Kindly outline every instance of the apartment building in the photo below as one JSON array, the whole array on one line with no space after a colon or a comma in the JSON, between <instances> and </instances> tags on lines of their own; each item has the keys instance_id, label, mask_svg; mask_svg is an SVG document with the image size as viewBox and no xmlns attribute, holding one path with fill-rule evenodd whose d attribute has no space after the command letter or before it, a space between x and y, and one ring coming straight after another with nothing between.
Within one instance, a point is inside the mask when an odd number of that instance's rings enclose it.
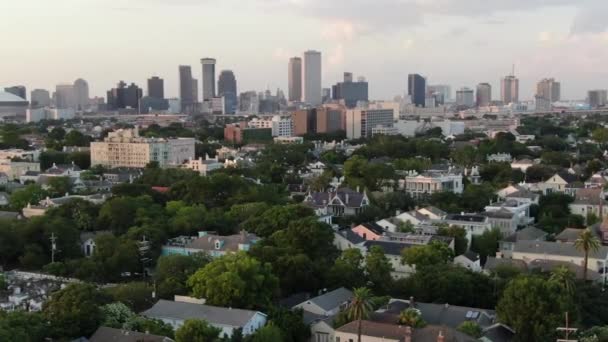
<instances>
[{"instance_id":1,"label":"apartment building","mask_svg":"<svg viewBox=\"0 0 608 342\"><path fill-rule=\"evenodd\" d=\"M140 137L137 127L134 129L123 129L109 133L108 137L102 142L95 142L91 143L91 165L101 165L109 168L122 167L142 168L151 162L157 162L160 167L176 167L195 157L195 140L192 138L180 138L172 139Z\"/></svg>"}]
</instances>

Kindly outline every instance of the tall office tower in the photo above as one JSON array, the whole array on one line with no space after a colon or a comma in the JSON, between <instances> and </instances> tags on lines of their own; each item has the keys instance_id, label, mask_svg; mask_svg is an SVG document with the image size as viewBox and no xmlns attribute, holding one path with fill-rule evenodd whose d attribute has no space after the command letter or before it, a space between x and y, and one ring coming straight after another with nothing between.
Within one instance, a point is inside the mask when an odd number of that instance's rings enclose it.
<instances>
[{"instance_id":1,"label":"tall office tower","mask_svg":"<svg viewBox=\"0 0 608 342\"><path fill-rule=\"evenodd\" d=\"M27 100L27 94L26 87L24 86L19 85L17 86L13 86L4 88L4 91L20 97L25 100Z\"/></svg>"},{"instance_id":2,"label":"tall office tower","mask_svg":"<svg viewBox=\"0 0 608 342\"><path fill-rule=\"evenodd\" d=\"M477 85L476 92L476 103L478 107L485 107L490 106L492 99L492 88L490 84L488 83L481 83Z\"/></svg>"},{"instance_id":3,"label":"tall office tower","mask_svg":"<svg viewBox=\"0 0 608 342\"><path fill-rule=\"evenodd\" d=\"M302 96L303 102L313 106L316 106L322 103L322 69L321 52L309 50L304 53L303 66L302 70L303 74Z\"/></svg>"},{"instance_id":4,"label":"tall office tower","mask_svg":"<svg viewBox=\"0 0 608 342\"><path fill-rule=\"evenodd\" d=\"M448 101L452 99L451 94L451 86L447 85L428 85L427 89L427 93L433 95L437 93L441 94L440 98L442 98L443 99L442 104L444 101Z\"/></svg>"},{"instance_id":5,"label":"tall office tower","mask_svg":"<svg viewBox=\"0 0 608 342\"><path fill-rule=\"evenodd\" d=\"M471 108L475 106L475 98L474 91L471 89L467 87L463 87L456 91L456 101L457 105L466 107Z\"/></svg>"},{"instance_id":6,"label":"tall office tower","mask_svg":"<svg viewBox=\"0 0 608 342\"><path fill-rule=\"evenodd\" d=\"M298 102L302 101L302 59L299 57L293 57L289 59L288 76L288 97L290 102Z\"/></svg>"},{"instance_id":7,"label":"tall office tower","mask_svg":"<svg viewBox=\"0 0 608 342\"><path fill-rule=\"evenodd\" d=\"M232 114L236 113L238 103L237 92L237 82L233 71L229 70L223 70L220 74L218 80L218 96L224 98L224 112L227 114Z\"/></svg>"},{"instance_id":8,"label":"tall office tower","mask_svg":"<svg viewBox=\"0 0 608 342\"><path fill-rule=\"evenodd\" d=\"M365 81L365 78L360 77L357 82L353 82L353 74L345 71L344 76L344 81L332 86L332 99L337 101L342 100L344 101L344 105L348 108L354 108L357 106L357 102L362 101L369 101L368 94L368 82Z\"/></svg>"},{"instance_id":9,"label":"tall office tower","mask_svg":"<svg viewBox=\"0 0 608 342\"><path fill-rule=\"evenodd\" d=\"M124 81L120 81L117 86L118 87L112 89L107 92L107 103L108 109L112 110L125 109L130 108L139 110L140 104L140 100L143 96L143 92L136 84L132 83L128 86Z\"/></svg>"},{"instance_id":10,"label":"tall office tower","mask_svg":"<svg viewBox=\"0 0 608 342\"><path fill-rule=\"evenodd\" d=\"M607 105L608 97L608 91L606 90L592 90L588 91L588 102L591 108L595 108L604 107Z\"/></svg>"},{"instance_id":11,"label":"tall office tower","mask_svg":"<svg viewBox=\"0 0 608 342\"><path fill-rule=\"evenodd\" d=\"M417 107L424 107L426 98L426 82L425 78L418 74L408 74L408 95L410 95L411 100L413 104Z\"/></svg>"},{"instance_id":12,"label":"tall office tower","mask_svg":"<svg viewBox=\"0 0 608 342\"><path fill-rule=\"evenodd\" d=\"M56 86L55 97L55 106L59 109L76 109L76 98L74 86L73 84L60 84Z\"/></svg>"},{"instance_id":13,"label":"tall office tower","mask_svg":"<svg viewBox=\"0 0 608 342\"><path fill-rule=\"evenodd\" d=\"M202 70L202 87L203 101L209 101L216 95L215 88L215 70L216 60L212 58L201 58Z\"/></svg>"},{"instance_id":14,"label":"tall office tower","mask_svg":"<svg viewBox=\"0 0 608 342\"><path fill-rule=\"evenodd\" d=\"M31 91L31 103L32 107L46 107L51 105L51 100L49 91L48 91L44 89L35 89Z\"/></svg>"},{"instance_id":15,"label":"tall office tower","mask_svg":"<svg viewBox=\"0 0 608 342\"><path fill-rule=\"evenodd\" d=\"M552 103L560 100L561 94L561 87L560 82L556 82L554 78L546 78L538 82L537 85L536 97L544 99Z\"/></svg>"},{"instance_id":16,"label":"tall office tower","mask_svg":"<svg viewBox=\"0 0 608 342\"><path fill-rule=\"evenodd\" d=\"M501 99L504 104L515 103L519 101L519 80L514 75L510 75L504 77L501 81Z\"/></svg>"},{"instance_id":17,"label":"tall office tower","mask_svg":"<svg viewBox=\"0 0 608 342\"><path fill-rule=\"evenodd\" d=\"M147 80L148 93L147 93L149 97L155 98L158 99L164 99L164 81L163 79L158 77L159 76L153 76Z\"/></svg>"},{"instance_id":18,"label":"tall office tower","mask_svg":"<svg viewBox=\"0 0 608 342\"><path fill-rule=\"evenodd\" d=\"M179 94L181 102L181 108L183 113L191 113L194 109L194 102L193 92L192 71L190 66L180 65L179 68Z\"/></svg>"},{"instance_id":19,"label":"tall office tower","mask_svg":"<svg viewBox=\"0 0 608 342\"><path fill-rule=\"evenodd\" d=\"M192 96L193 102L195 105L199 102L198 95L198 79L194 78L192 78Z\"/></svg>"},{"instance_id":20,"label":"tall office tower","mask_svg":"<svg viewBox=\"0 0 608 342\"><path fill-rule=\"evenodd\" d=\"M233 71L229 70L223 70L220 74L218 80L218 96L221 96L228 92L236 94L237 92L237 82Z\"/></svg>"},{"instance_id":21,"label":"tall office tower","mask_svg":"<svg viewBox=\"0 0 608 342\"><path fill-rule=\"evenodd\" d=\"M346 84L348 82L353 82L353 73L349 72L344 72L343 76L343 80Z\"/></svg>"},{"instance_id":22,"label":"tall office tower","mask_svg":"<svg viewBox=\"0 0 608 342\"><path fill-rule=\"evenodd\" d=\"M89 87L87 82L83 79L79 78L74 83L74 88L75 104L76 108L74 109L82 110L86 109L89 105Z\"/></svg>"}]
</instances>

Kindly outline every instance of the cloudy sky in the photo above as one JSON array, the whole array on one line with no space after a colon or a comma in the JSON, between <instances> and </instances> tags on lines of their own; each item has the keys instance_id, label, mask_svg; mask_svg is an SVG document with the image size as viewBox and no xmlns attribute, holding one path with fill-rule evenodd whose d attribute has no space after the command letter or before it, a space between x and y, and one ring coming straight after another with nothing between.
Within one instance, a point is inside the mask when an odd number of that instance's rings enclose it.
<instances>
[{"instance_id":1,"label":"cloudy sky","mask_svg":"<svg viewBox=\"0 0 608 342\"><path fill-rule=\"evenodd\" d=\"M92 95L101 96L120 79L144 86L148 76L158 75L166 79L166 93L171 97L177 95L177 72L179 64L192 64L196 79L200 79L200 57L218 58L218 69L233 69L237 77L239 91L287 88L287 59L308 49L320 50L323 54L323 84L327 87L339 80L343 71L350 71L369 80L371 97L378 99L388 99L405 91L407 74L416 72L425 75L431 83L446 83L455 88L486 82L492 83L495 99L499 94L499 78L510 72L513 63L520 79L522 99L532 98L536 80L553 76L562 82L562 97L582 99L589 88L608 88L608 0L112 0L0 0L0 85L24 84L30 89L42 87L52 89L56 83L69 82L81 77L89 81Z\"/></svg>"}]
</instances>

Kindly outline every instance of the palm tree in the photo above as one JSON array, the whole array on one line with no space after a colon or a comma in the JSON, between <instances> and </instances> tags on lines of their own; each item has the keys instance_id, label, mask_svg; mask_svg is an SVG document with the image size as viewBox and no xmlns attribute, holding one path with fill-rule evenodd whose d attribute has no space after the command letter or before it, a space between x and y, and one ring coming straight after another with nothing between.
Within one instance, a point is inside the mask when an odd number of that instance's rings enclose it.
<instances>
[{"instance_id":1,"label":"palm tree","mask_svg":"<svg viewBox=\"0 0 608 342\"><path fill-rule=\"evenodd\" d=\"M362 328L362 320L367 318L372 310L372 308L370 300L372 296L370 289L363 287L359 288L354 288L354 296L348 312L350 320L357 320L358 342L361 342Z\"/></svg>"},{"instance_id":2,"label":"palm tree","mask_svg":"<svg viewBox=\"0 0 608 342\"><path fill-rule=\"evenodd\" d=\"M566 267L564 266L559 266L551 272L550 281L551 282L563 288L567 293L571 295L574 293L575 283L575 274Z\"/></svg>"},{"instance_id":3,"label":"palm tree","mask_svg":"<svg viewBox=\"0 0 608 342\"><path fill-rule=\"evenodd\" d=\"M420 310L409 308L400 312L399 319L399 324L405 325L414 328L423 328L427 323L422 320Z\"/></svg>"},{"instance_id":4,"label":"palm tree","mask_svg":"<svg viewBox=\"0 0 608 342\"><path fill-rule=\"evenodd\" d=\"M587 281L587 275L588 257L590 252L595 252L599 250L601 244L599 240L595 235L590 229L586 229L580 233L579 238L575 242L575 246L578 251L584 252L584 262L583 279Z\"/></svg>"}]
</instances>

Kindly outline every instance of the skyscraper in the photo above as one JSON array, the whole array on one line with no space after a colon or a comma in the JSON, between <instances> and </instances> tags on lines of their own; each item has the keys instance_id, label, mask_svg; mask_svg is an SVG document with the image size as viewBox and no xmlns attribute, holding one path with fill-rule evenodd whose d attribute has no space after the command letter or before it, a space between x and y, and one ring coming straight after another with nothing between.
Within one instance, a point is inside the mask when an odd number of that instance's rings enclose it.
<instances>
[{"instance_id":1,"label":"skyscraper","mask_svg":"<svg viewBox=\"0 0 608 342\"><path fill-rule=\"evenodd\" d=\"M79 78L74 83L75 109L82 110L86 109L89 104L89 87L87 82L83 79Z\"/></svg>"},{"instance_id":2,"label":"skyscraper","mask_svg":"<svg viewBox=\"0 0 608 342\"><path fill-rule=\"evenodd\" d=\"M31 91L31 103L32 107L43 107L50 106L51 102L50 95L49 91L48 91L44 89L35 89Z\"/></svg>"},{"instance_id":3,"label":"skyscraper","mask_svg":"<svg viewBox=\"0 0 608 342\"><path fill-rule=\"evenodd\" d=\"M501 81L501 99L504 104L515 103L519 101L519 80L514 75L510 75L504 77Z\"/></svg>"},{"instance_id":4,"label":"skyscraper","mask_svg":"<svg viewBox=\"0 0 608 342\"><path fill-rule=\"evenodd\" d=\"M221 96L228 92L236 94L237 92L237 85L235 76L232 70L222 70L219 76L218 81L218 96Z\"/></svg>"},{"instance_id":5,"label":"skyscraper","mask_svg":"<svg viewBox=\"0 0 608 342\"><path fill-rule=\"evenodd\" d=\"M212 58L201 58L202 70L202 101L209 101L216 95L215 88L215 70L216 60Z\"/></svg>"},{"instance_id":6,"label":"skyscraper","mask_svg":"<svg viewBox=\"0 0 608 342\"><path fill-rule=\"evenodd\" d=\"M223 70L220 74L218 80L218 96L224 98L224 102L225 106L224 111L227 114L233 114L236 112L238 99L237 98L237 82L233 71L229 70Z\"/></svg>"},{"instance_id":7,"label":"skyscraper","mask_svg":"<svg viewBox=\"0 0 608 342\"><path fill-rule=\"evenodd\" d=\"M56 86L55 97L55 106L59 109L75 109L76 105L74 84L60 84Z\"/></svg>"},{"instance_id":8,"label":"skyscraper","mask_svg":"<svg viewBox=\"0 0 608 342\"><path fill-rule=\"evenodd\" d=\"M476 92L476 103L478 107L486 107L490 105L492 100L492 88L490 84L488 83L481 83L477 85Z\"/></svg>"},{"instance_id":9,"label":"skyscraper","mask_svg":"<svg viewBox=\"0 0 608 342\"><path fill-rule=\"evenodd\" d=\"M303 102L313 106L321 105L322 101L322 69L321 52L309 50L304 53L303 66L303 82L302 89L303 93L302 96Z\"/></svg>"},{"instance_id":10,"label":"skyscraper","mask_svg":"<svg viewBox=\"0 0 608 342\"><path fill-rule=\"evenodd\" d=\"M24 86L19 85L17 86L13 86L4 88L4 91L20 97L25 100L27 100L27 94L26 87Z\"/></svg>"},{"instance_id":11,"label":"skyscraper","mask_svg":"<svg viewBox=\"0 0 608 342\"><path fill-rule=\"evenodd\" d=\"M411 102L417 107L425 107L426 91L426 82L425 78L418 74L408 74L408 94L411 98Z\"/></svg>"},{"instance_id":12,"label":"skyscraper","mask_svg":"<svg viewBox=\"0 0 608 342\"><path fill-rule=\"evenodd\" d=\"M195 106L199 103L198 96L198 79L194 78L192 78L192 95L193 103Z\"/></svg>"},{"instance_id":13,"label":"skyscraper","mask_svg":"<svg viewBox=\"0 0 608 342\"><path fill-rule=\"evenodd\" d=\"M437 93L441 94L441 98L443 99L442 104L444 101L448 101L452 99L451 94L451 86L447 85L443 85L437 84L439 85L428 85L427 90L429 94L433 94Z\"/></svg>"},{"instance_id":14,"label":"skyscraper","mask_svg":"<svg viewBox=\"0 0 608 342\"><path fill-rule=\"evenodd\" d=\"M556 82L554 78L547 78L543 79L537 83L537 90L536 92L537 98L543 99L552 103L560 100L561 94L561 86L559 82Z\"/></svg>"},{"instance_id":15,"label":"skyscraper","mask_svg":"<svg viewBox=\"0 0 608 342\"><path fill-rule=\"evenodd\" d=\"M187 113L191 113L193 110L194 104L192 75L191 66L181 65L179 68L179 95L181 100L181 104L182 112Z\"/></svg>"},{"instance_id":16,"label":"skyscraper","mask_svg":"<svg viewBox=\"0 0 608 342\"><path fill-rule=\"evenodd\" d=\"M588 91L588 102L591 108L595 108L604 107L607 105L608 99L608 91L606 90L592 90Z\"/></svg>"},{"instance_id":17,"label":"skyscraper","mask_svg":"<svg viewBox=\"0 0 608 342\"><path fill-rule=\"evenodd\" d=\"M153 76L147 80L148 94L148 96L153 98L160 99L164 99L164 81L163 79L158 77L159 76Z\"/></svg>"},{"instance_id":18,"label":"skyscraper","mask_svg":"<svg viewBox=\"0 0 608 342\"><path fill-rule=\"evenodd\" d=\"M349 108L354 108L357 106L357 102L362 101L368 101L368 84L364 78L360 78L357 82L353 82L353 74L349 72L345 72L343 82L340 82L333 86L332 87L332 100L343 100L346 107Z\"/></svg>"},{"instance_id":19,"label":"skyscraper","mask_svg":"<svg viewBox=\"0 0 608 342\"><path fill-rule=\"evenodd\" d=\"M112 89L107 92L107 103L108 109L113 110L130 108L139 110L140 104L140 99L142 98L143 94L142 90L135 83L131 83L128 87L124 81L120 81L117 86L118 87Z\"/></svg>"},{"instance_id":20,"label":"skyscraper","mask_svg":"<svg viewBox=\"0 0 608 342\"><path fill-rule=\"evenodd\" d=\"M471 89L467 87L462 87L456 91L456 99L457 105L462 106L469 108L470 108L474 107L475 103L475 98L474 91Z\"/></svg>"},{"instance_id":21,"label":"skyscraper","mask_svg":"<svg viewBox=\"0 0 608 342\"><path fill-rule=\"evenodd\" d=\"M290 102L300 102L302 99L302 59L299 57L293 57L289 59L288 76L288 97Z\"/></svg>"}]
</instances>

